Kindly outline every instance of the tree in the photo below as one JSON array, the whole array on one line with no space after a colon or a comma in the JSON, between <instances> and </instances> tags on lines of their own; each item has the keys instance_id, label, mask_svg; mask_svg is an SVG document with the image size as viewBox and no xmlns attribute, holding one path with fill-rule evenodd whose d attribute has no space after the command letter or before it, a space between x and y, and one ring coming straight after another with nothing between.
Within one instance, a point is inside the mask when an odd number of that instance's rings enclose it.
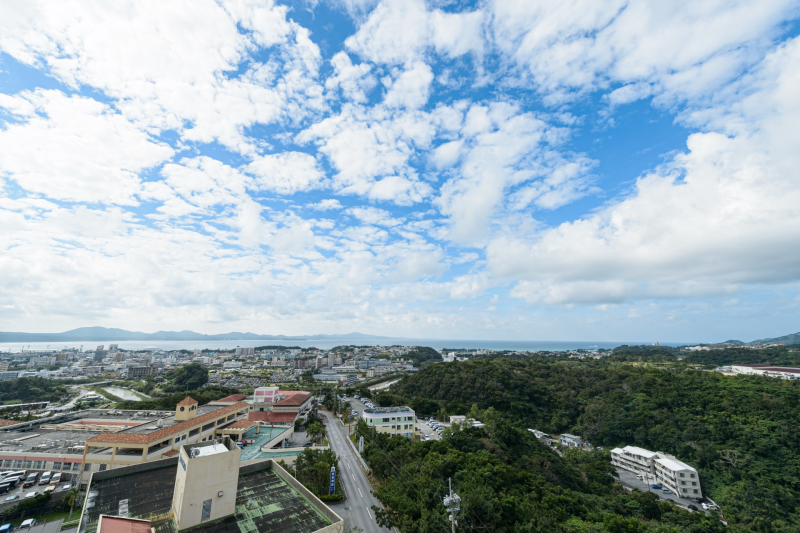
<instances>
[{"instance_id":1,"label":"tree","mask_svg":"<svg viewBox=\"0 0 800 533\"><path fill-rule=\"evenodd\" d=\"M166 377L169 383L163 387L166 392L188 391L197 389L208 383L208 368L198 363L190 363L167 373Z\"/></svg>"}]
</instances>

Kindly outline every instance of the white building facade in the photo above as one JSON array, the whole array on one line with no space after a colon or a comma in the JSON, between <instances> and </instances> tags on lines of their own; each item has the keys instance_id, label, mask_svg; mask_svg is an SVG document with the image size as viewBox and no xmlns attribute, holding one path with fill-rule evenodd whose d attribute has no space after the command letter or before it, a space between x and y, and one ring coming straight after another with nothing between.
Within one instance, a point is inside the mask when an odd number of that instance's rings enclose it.
<instances>
[{"instance_id":1,"label":"white building facade","mask_svg":"<svg viewBox=\"0 0 800 533\"><path fill-rule=\"evenodd\" d=\"M680 497L699 499L703 497L698 473L696 469L680 461L673 456L662 452L654 452L634 446L627 446L623 448L616 448L611 451L611 462L613 466L643 476L645 481L649 483L658 483Z\"/></svg>"},{"instance_id":2,"label":"white building facade","mask_svg":"<svg viewBox=\"0 0 800 533\"><path fill-rule=\"evenodd\" d=\"M362 414L362 418L370 428L374 428L377 432L403 436L409 438L413 438L416 430L416 418L415 411L409 407L405 406L398 407L381 407L365 409Z\"/></svg>"}]
</instances>

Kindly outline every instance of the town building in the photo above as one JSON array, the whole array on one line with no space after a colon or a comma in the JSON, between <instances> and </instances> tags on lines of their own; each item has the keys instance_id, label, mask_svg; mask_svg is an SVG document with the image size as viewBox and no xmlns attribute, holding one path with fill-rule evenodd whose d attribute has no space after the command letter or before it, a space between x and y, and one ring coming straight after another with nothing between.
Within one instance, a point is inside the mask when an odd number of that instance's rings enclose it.
<instances>
[{"instance_id":1,"label":"town building","mask_svg":"<svg viewBox=\"0 0 800 533\"><path fill-rule=\"evenodd\" d=\"M548 446L552 446L552 438L547 434L541 431L534 429L529 428L528 431L534 434L536 438Z\"/></svg>"},{"instance_id":2,"label":"town building","mask_svg":"<svg viewBox=\"0 0 800 533\"><path fill-rule=\"evenodd\" d=\"M282 391L277 387L259 387L255 389L252 397L246 400L251 406L249 420L257 421L272 424L294 424L295 420L312 409L316 402L309 391Z\"/></svg>"},{"instance_id":3,"label":"town building","mask_svg":"<svg viewBox=\"0 0 800 533\"><path fill-rule=\"evenodd\" d=\"M416 430L416 418L415 411L409 407L405 406L399 406L397 407L380 407L363 409L362 418L370 428L374 428L378 432L393 435L400 435L409 438L413 438Z\"/></svg>"},{"instance_id":4,"label":"town building","mask_svg":"<svg viewBox=\"0 0 800 533\"><path fill-rule=\"evenodd\" d=\"M262 460L242 465L241 452L231 439L225 438L208 442L181 446L175 457L144 465L130 466L110 472L94 472L87 491L89 496L82 512L78 530L84 533L102 533L109 519L123 521L134 519L149 522L147 531L177 533L190 530L194 533L238 533L242 531L256 531L264 533L339 533L345 530L343 520L293 477L271 460ZM126 523L119 523L122 528L112 531L135 531Z\"/></svg>"},{"instance_id":5,"label":"town building","mask_svg":"<svg viewBox=\"0 0 800 533\"><path fill-rule=\"evenodd\" d=\"M139 379L150 376L155 374L155 368L149 365L141 365L139 366L131 366L127 368L127 375L129 379Z\"/></svg>"},{"instance_id":6,"label":"town building","mask_svg":"<svg viewBox=\"0 0 800 533\"><path fill-rule=\"evenodd\" d=\"M701 499L703 495L698 473L696 469L680 461L673 456L662 452L654 452L634 446L627 446L623 448L616 448L611 451L611 462L613 466L642 476L645 482L659 483L680 497Z\"/></svg>"},{"instance_id":7,"label":"town building","mask_svg":"<svg viewBox=\"0 0 800 533\"><path fill-rule=\"evenodd\" d=\"M737 374L755 375L769 377L791 380L800 380L800 368L769 365L749 364L742 364L740 365L731 365L731 371Z\"/></svg>"},{"instance_id":8,"label":"town building","mask_svg":"<svg viewBox=\"0 0 800 533\"><path fill-rule=\"evenodd\" d=\"M581 437L573 434L564 433L560 435L559 442L564 446L571 447L575 447L579 448L583 446L583 441Z\"/></svg>"}]
</instances>

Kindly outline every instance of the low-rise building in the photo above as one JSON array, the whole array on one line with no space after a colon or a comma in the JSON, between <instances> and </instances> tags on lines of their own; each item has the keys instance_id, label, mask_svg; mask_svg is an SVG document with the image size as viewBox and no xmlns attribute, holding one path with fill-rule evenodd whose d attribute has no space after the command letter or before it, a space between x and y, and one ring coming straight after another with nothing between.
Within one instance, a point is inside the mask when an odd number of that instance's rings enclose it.
<instances>
[{"instance_id":1,"label":"low-rise building","mask_svg":"<svg viewBox=\"0 0 800 533\"><path fill-rule=\"evenodd\" d=\"M581 437L573 434L564 433L560 435L559 442L564 446L571 447L575 447L579 448L583 446L583 441Z\"/></svg>"},{"instance_id":2,"label":"low-rise building","mask_svg":"<svg viewBox=\"0 0 800 533\"><path fill-rule=\"evenodd\" d=\"M611 451L611 462L613 466L642 476L645 482L657 482L677 495L682 497L699 499L703 497L698 471L671 455L661 452L654 452L634 446L627 446L623 448L616 448Z\"/></svg>"},{"instance_id":3,"label":"low-rise building","mask_svg":"<svg viewBox=\"0 0 800 533\"><path fill-rule=\"evenodd\" d=\"M368 426L378 432L393 435L400 435L409 438L414 436L416 429L416 418L415 411L409 407L405 406L399 406L397 407L380 407L363 409L362 417Z\"/></svg>"},{"instance_id":4,"label":"low-rise building","mask_svg":"<svg viewBox=\"0 0 800 533\"><path fill-rule=\"evenodd\" d=\"M528 431L534 434L534 436L548 446L552 446L552 441L551 437L547 434L541 431L534 429L529 428Z\"/></svg>"},{"instance_id":5,"label":"low-rise building","mask_svg":"<svg viewBox=\"0 0 800 533\"><path fill-rule=\"evenodd\" d=\"M742 364L740 365L731 365L731 371L738 374L755 375L785 379L790 380L800 380L800 368L769 365L749 364Z\"/></svg>"}]
</instances>

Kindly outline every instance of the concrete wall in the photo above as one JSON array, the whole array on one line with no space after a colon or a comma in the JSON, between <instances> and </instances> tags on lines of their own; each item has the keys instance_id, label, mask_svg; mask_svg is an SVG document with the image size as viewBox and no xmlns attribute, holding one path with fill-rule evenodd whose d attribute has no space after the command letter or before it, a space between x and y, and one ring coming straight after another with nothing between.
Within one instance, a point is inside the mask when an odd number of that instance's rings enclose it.
<instances>
[{"instance_id":1,"label":"concrete wall","mask_svg":"<svg viewBox=\"0 0 800 533\"><path fill-rule=\"evenodd\" d=\"M241 451L229 441L228 451L201 457L190 457L189 451L192 447L185 446L181 449L173 499L173 507L179 531L201 524L203 502L210 499L212 503L208 522L234 514L235 509Z\"/></svg>"}]
</instances>

